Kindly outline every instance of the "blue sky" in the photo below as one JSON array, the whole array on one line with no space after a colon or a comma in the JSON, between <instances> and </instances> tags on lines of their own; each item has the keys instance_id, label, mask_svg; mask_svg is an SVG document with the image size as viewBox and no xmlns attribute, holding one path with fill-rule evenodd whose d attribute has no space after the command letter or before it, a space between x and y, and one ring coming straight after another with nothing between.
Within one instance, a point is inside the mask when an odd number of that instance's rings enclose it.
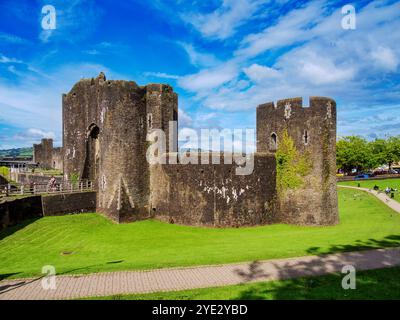
<instances>
[{"instance_id":1,"label":"blue sky","mask_svg":"<svg viewBox=\"0 0 400 320\"><path fill-rule=\"evenodd\" d=\"M338 135L358 134L369 138L400 134L400 78L399 74L400 52L400 1L313 1L223 0L201 1L165 0L142 1L134 0L115 1L63 0L29 1L1 0L0 5L0 149L28 146L44 137L53 137L57 145L61 145L61 94L70 90L74 83L83 77L94 77L102 70L109 79L130 79L141 85L152 82L171 84L179 95L180 126L192 128L255 128L255 112L257 104L289 97L303 96L307 105L309 96L328 96L336 99L339 108L338 121ZM57 15L57 29L49 31L41 29L42 7L47 4L54 5ZM355 6L357 22L355 31L341 28L342 6L349 3Z\"/></svg>"}]
</instances>

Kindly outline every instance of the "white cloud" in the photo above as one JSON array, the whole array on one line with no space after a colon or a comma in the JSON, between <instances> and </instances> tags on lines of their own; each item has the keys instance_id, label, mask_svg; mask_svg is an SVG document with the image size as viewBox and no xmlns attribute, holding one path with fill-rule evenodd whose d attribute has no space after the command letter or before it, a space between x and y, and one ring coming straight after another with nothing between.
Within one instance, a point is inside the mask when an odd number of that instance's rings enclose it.
<instances>
[{"instance_id":1,"label":"white cloud","mask_svg":"<svg viewBox=\"0 0 400 320\"><path fill-rule=\"evenodd\" d=\"M188 43L178 42L179 45L185 50L189 57L191 63L195 66L205 67L209 67L217 65L219 61L214 55L200 52L199 51L195 49L193 45Z\"/></svg>"},{"instance_id":2,"label":"white cloud","mask_svg":"<svg viewBox=\"0 0 400 320\"><path fill-rule=\"evenodd\" d=\"M84 77L88 78L97 76L101 70L106 73L107 78L126 79L127 77L123 75L113 73L107 68L101 65L83 63L75 65L66 65L45 76L37 74L33 75L23 76L18 84L13 84L6 81L0 81L0 122L19 128L31 136L36 134L38 138L44 135L48 135L55 136L56 140L60 140L62 124L62 94L70 91L72 87L80 78Z\"/></svg>"},{"instance_id":3,"label":"white cloud","mask_svg":"<svg viewBox=\"0 0 400 320\"><path fill-rule=\"evenodd\" d=\"M24 75L24 73L19 71L18 71L14 65L9 65L11 66L8 66L7 70L11 73L12 73L18 76L19 77L25 76Z\"/></svg>"},{"instance_id":4,"label":"white cloud","mask_svg":"<svg viewBox=\"0 0 400 320\"><path fill-rule=\"evenodd\" d=\"M0 55L0 63L8 64L9 63L23 63L22 61L14 58L9 58L3 55Z\"/></svg>"},{"instance_id":5,"label":"white cloud","mask_svg":"<svg viewBox=\"0 0 400 320\"><path fill-rule=\"evenodd\" d=\"M204 69L199 72L195 74L189 75L182 77L178 80L178 85L183 88L190 91L199 92L212 89L220 86L230 81L236 77L237 73L237 66L231 63L227 63L217 67L216 68Z\"/></svg>"},{"instance_id":6,"label":"white cloud","mask_svg":"<svg viewBox=\"0 0 400 320\"><path fill-rule=\"evenodd\" d=\"M145 72L144 74L145 76L161 78L170 79L179 79L180 77L181 76L173 75L169 74L160 72Z\"/></svg>"},{"instance_id":7,"label":"white cloud","mask_svg":"<svg viewBox=\"0 0 400 320\"><path fill-rule=\"evenodd\" d=\"M387 47L380 46L370 53L377 66L384 69L385 70L394 72L395 71L396 71L399 64L399 62L398 58L394 52L394 51Z\"/></svg>"},{"instance_id":8,"label":"white cloud","mask_svg":"<svg viewBox=\"0 0 400 320\"><path fill-rule=\"evenodd\" d=\"M388 76L388 71L396 71L399 63L400 49L400 33L392 31L400 29L400 2L387 5L383 2L374 2L357 11L357 30L345 30L341 28L341 16L340 8L333 10L324 1L314 1L301 8L293 10L281 17L275 25L265 28L260 32L245 37L238 49L232 51L233 58L210 69L202 69L197 74L184 77L177 83L182 87L196 93L196 98L200 100L201 106L206 108L235 112L241 110L253 110L258 104L283 98L299 96L305 97L318 95L332 97L348 107L363 106L391 101L398 101L400 94L399 88ZM263 54L269 53L273 56L283 47L291 48L279 56L270 64L263 63ZM243 83L243 72L251 83ZM229 66L230 73L225 72L225 66Z\"/></svg>"},{"instance_id":9,"label":"white cloud","mask_svg":"<svg viewBox=\"0 0 400 320\"><path fill-rule=\"evenodd\" d=\"M295 44L303 41L312 39L314 35L312 31L313 25L311 22L315 23L320 22L323 17L323 2L319 1L315 1L302 8L293 10L286 15L280 18L276 24L268 27L259 33L249 35L243 39L241 48L235 52L235 56L252 57L256 56L268 50Z\"/></svg>"},{"instance_id":10,"label":"white cloud","mask_svg":"<svg viewBox=\"0 0 400 320\"><path fill-rule=\"evenodd\" d=\"M12 134L0 132L0 149L10 149L18 147L31 147L33 144L38 143L44 138L50 138L54 140L54 145L61 145L61 139L57 139L56 134L51 131L46 131L36 128L31 128Z\"/></svg>"},{"instance_id":11,"label":"white cloud","mask_svg":"<svg viewBox=\"0 0 400 320\"><path fill-rule=\"evenodd\" d=\"M208 14L186 14L182 15L183 20L192 25L206 38L217 39L223 40L228 38L236 32L237 28L253 17L256 12L265 1L257 0L223 0L221 6L214 11Z\"/></svg>"},{"instance_id":12,"label":"white cloud","mask_svg":"<svg viewBox=\"0 0 400 320\"><path fill-rule=\"evenodd\" d=\"M325 55L325 56L316 53L321 49L317 47L308 46L292 51L282 57L277 64L284 69L286 73L291 73L296 74L297 77L318 87L328 84L341 84L353 78L355 74L355 66L352 64L339 64L334 61L334 56Z\"/></svg>"},{"instance_id":13,"label":"white cloud","mask_svg":"<svg viewBox=\"0 0 400 320\"><path fill-rule=\"evenodd\" d=\"M185 111L181 106L178 110L179 114L178 119L178 123L180 127L191 127L193 123L193 121L190 115L187 113Z\"/></svg>"},{"instance_id":14,"label":"white cloud","mask_svg":"<svg viewBox=\"0 0 400 320\"><path fill-rule=\"evenodd\" d=\"M24 132L16 134L13 139L26 140L40 140L44 138L48 138L55 139L56 136L54 132L50 131L47 132L43 130L36 128L30 128Z\"/></svg>"},{"instance_id":15,"label":"white cloud","mask_svg":"<svg viewBox=\"0 0 400 320\"><path fill-rule=\"evenodd\" d=\"M252 80L256 82L258 82L271 78L277 78L281 76L278 70L265 66L264 66L257 64L253 64L249 67L243 69L244 73Z\"/></svg>"}]
</instances>

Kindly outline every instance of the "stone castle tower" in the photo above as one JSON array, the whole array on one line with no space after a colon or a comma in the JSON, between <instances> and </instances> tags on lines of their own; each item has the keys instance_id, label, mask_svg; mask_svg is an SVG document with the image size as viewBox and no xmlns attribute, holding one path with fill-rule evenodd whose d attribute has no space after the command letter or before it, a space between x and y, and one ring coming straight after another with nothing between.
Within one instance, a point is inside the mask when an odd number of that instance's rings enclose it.
<instances>
[{"instance_id":1,"label":"stone castle tower","mask_svg":"<svg viewBox=\"0 0 400 320\"><path fill-rule=\"evenodd\" d=\"M177 151L177 127L169 137L169 121L178 121L178 97L170 85L156 84L139 86L133 81L110 81L101 73L97 78L83 79L76 83L69 93L63 95L63 142L65 179L76 178L92 180L97 188L97 210L118 222L126 222L150 218L192 225L221 226L232 226L255 225L279 222L316 225L333 224L338 222L335 171L336 108L333 100L324 98L311 98L310 108L303 108L299 99L279 101L276 107L272 104L259 106L257 110L257 152L254 156L254 172L248 176L235 176L234 164L184 165L150 165L146 159L148 144L145 136L154 129L163 129L167 136L167 150ZM283 195L277 193L275 149L279 147L280 134L286 127L300 153L308 150L314 163L311 171L305 178L307 183L295 190L290 190Z\"/></svg>"},{"instance_id":2,"label":"stone castle tower","mask_svg":"<svg viewBox=\"0 0 400 320\"><path fill-rule=\"evenodd\" d=\"M279 147L280 141L285 131L293 141L299 155L307 154L310 165L310 170L304 178L304 184L299 188L285 190L280 196L279 202L280 220L287 223L327 225L338 223L336 181L336 103L332 99L320 97L310 97L309 107L303 107L302 98L287 99L278 101L277 104L269 103L258 106L257 111L257 151L262 152L268 152L275 153Z\"/></svg>"},{"instance_id":3,"label":"stone castle tower","mask_svg":"<svg viewBox=\"0 0 400 320\"><path fill-rule=\"evenodd\" d=\"M148 217L149 177L149 168L146 158L147 143L146 138L147 132L153 128L164 128L168 122L177 117L177 96L169 85L158 85L138 86L134 81L107 81L105 76L102 72L97 78L80 80L67 95L63 95L63 116L64 174L66 179L74 175L81 179L87 179L94 182L98 190L98 209L117 221L130 221Z\"/></svg>"},{"instance_id":4,"label":"stone castle tower","mask_svg":"<svg viewBox=\"0 0 400 320\"><path fill-rule=\"evenodd\" d=\"M40 168L45 169L55 169L62 170L63 166L63 153L62 148L53 148L53 139L49 138L42 139L40 144L33 144L33 160Z\"/></svg>"}]
</instances>

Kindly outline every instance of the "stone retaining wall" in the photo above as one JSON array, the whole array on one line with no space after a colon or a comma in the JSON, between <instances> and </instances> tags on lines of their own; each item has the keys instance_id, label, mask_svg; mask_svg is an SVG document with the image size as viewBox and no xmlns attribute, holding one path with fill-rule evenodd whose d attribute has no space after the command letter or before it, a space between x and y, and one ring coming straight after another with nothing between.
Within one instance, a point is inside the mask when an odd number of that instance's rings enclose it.
<instances>
[{"instance_id":1,"label":"stone retaining wall","mask_svg":"<svg viewBox=\"0 0 400 320\"><path fill-rule=\"evenodd\" d=\"M26 220L43 217L44 216L55 216L87 212L96 212L96 192L90 191L92 192L71 193L57 194L52 195L32 196L6 201L0 204L0 230L5 228L22 222Z\"/></svg>"},{"instance_id":2,"label":"stone retaining wall","mask_svg":"<svg viewBox=\"0 0 400 320\"><path fill-rule=\"evenodd\" d=\"M83 192L81 193L70 193L50 195L46 195L42 196L43 216L54 216L77 213L92 212L96 212L96 192Z\"/></svg>"},{"instance_id":3,"label":"stone retaining wall","mask_svg":"<svg viewBox=\"0 0 400 320\"><path fill-rule=\"evenodd\" d=\"M30 196L32 197L27 197L4 202L0 204L0 230L5 228L22 222L29 219L39 218L43 216L41 196Z\"/></svg>"}]
</instances>

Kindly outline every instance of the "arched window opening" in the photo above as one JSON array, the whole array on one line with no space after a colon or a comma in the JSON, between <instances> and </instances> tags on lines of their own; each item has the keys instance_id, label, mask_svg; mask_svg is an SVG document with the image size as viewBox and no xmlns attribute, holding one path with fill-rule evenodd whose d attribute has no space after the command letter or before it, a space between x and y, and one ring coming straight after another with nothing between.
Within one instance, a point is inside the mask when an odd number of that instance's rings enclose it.
<instances>
[{"instance_id":1,"label":"arched window opening","mask_svg":"<svg viewBox=\"0 0 400 320\"><path fill-rule=\"evenodd\" d=\"M270 151L276 151L277 149L277 137L276 133L272 133L270 137Z\"/></svg>"},{"instance_id":2,"label":"arched window opening","mask_svg":"<svg viewBox=\"0 0 400 320\"><path fill-rule=\"evenodd\" d=\"M99 127L96 125L91 125L89 129L89 134L90 138L94 139L98 139L98 138L100 131Z\"/></svg>"}]
</instances>

